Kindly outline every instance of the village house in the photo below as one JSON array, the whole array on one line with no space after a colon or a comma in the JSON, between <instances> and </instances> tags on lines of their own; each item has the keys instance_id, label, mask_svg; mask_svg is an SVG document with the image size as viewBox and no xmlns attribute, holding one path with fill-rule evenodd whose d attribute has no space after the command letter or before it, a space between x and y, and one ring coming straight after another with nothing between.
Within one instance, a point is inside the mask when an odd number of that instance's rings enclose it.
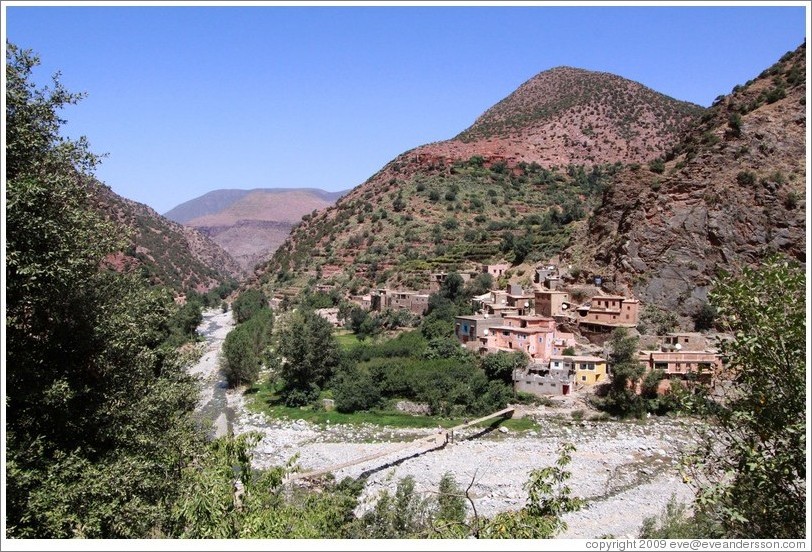
<instances>
[{"instance_id":1,"label":"village house","mask_svg":"<svg viewBox=\"0 0 812 552\"><path fill-rule=\"evenodd\" d=\"M487 265L482 265L482 272L490 274L494 278L498 278L504 275L504 273L508 271L510 267L510 265L506 263L497 263L499 264Z\"/></svg>"},{"instance_id":2,"label":"village house","mask_svg":"<svg viewBox=\"0 0 812 552\"><path fill-rule=\"evenodd\" d=\"M508 298L508 292L499 290L492 290L480 296L477 296L472 299L472 303L474 311L481 314L487 314L493 316L501 316L504 314L519 314L515 307L509 306L507 302Z\"/></svg>"},{"instance_id":3,"label":"village house","mask_svg":"<svg viewBox=\"0 0 812 552\"><path fill-rule=\"evenodd\" d=\"M607 295L598 295L591 298L590 304L575 308L579 316L578 323L584 331L601 333L608 332L617 327L634 327L638 324L639 301L621 296Z\"/></svg>"},{"instance_id":4,"label":"village house","mask_svg":"<svg viewBox=\"0 0 812 552\"><path fill-rule=\"evenodd\" d=\"M705 351L707 344L707 340L703 334L696 332L688 332L684 333L670 333L663 337L661 348L664 351Z\"/></svg>"},{"instance_id":5,"label":"village house","mask_svg":"<svg viewBox=\"0 0 812 552\"><path fill-rule=\"evenodd\" d=\"M568 395L575 387L575 373L572 368L552 367L549 363L529 364L526 369L515 370L513 374L514 390L518 392L524 392L538 396L553 395Z\"/></svg>"},{"instance_id":6,"label":"village house","mask_svg":"<svg viewBox=\"0 0 812 552\"><path fill-rule=\"evenodd\" d=\"M574 334L557 331L555 320L550 318L534 316L507 315L502 318L502 324L489 328L489 334L480 338L480 352L510 351L520 350L537 360L547 360L552 356L562 354L564 349L575 345Z\"/></svg>"},{"instance_id":7,"label":"village house","mask_svg":"<svg viewBox=\"0 0 812 552\"><path fill-rule=\"evenodd\" d=\"M568 292L550 290L535 291L534 299L535 311L536 315L548 317L565 316L572 313L572 306L570 302L570 298Z\"/></svg>"},{"instance_id":8,"label":"village house","mask_svg":"<svg viewBox=\"0 0 812 552\"><path fill-rule=\"evenodd\" d=\"M442 284L446 279L449 273L445 272L439 272L430 274L429 281L429 292L435 292L440 290ZM467 283L471 280L472 276L470 272L458 272L457 274L461 277L463 282Z\"/></svg>"},{"instance_id":9,"label":"village house","mask_svg":"<svg viewBox=\"0 0 812 552\"><path fill-rule=\"evenodd\" d=\"M546 266L541 266L536 268L534 274L534 283L539 284L543 284L547 278L552 277L558 277L558 271L556 265L548 265Z\"/></svg>"},{"instance_id":10,"label":"village house","mask_svg":"<svg viewBox=\"0 0 812 552\"><path fill-rule=\"evenodd\" d=\"M425 314L428 308L429 294L411 291L380 289L375 293L371 294L371 310L379 312L387 308L408 310L413 314L421 316Z\"/></svg>"},{"instance_id":11,"label":"village house","mask_svg":"<svg viewBox=\"0 0 812 552\"><path fill-rule=\"evenodd\" d=\"M721 360L717 353L709 351L645 351L638 351L638 362L649 372L655 370L663 370L666 379L677 379L685 381L694 381L707 384L712 383L715 376L722 367Z\"/></svg>"},{"instance_id":12,"label":"village house","mask_svg":"<svg viewBox=\"0 0 812 552\"><path fill-rule=\"evenodd\" d=\"M535 294L526 294L520 285L512 284L508 286L506 297L506 303L507 307L515 309L517 315L529 315L534 313Z\"/></svg>"},{"instance_id":13,"label":"village house","mask_svg":"<svg viewBox=\"0 0 812 552\"><path fill-rule=\"evenodd\" d=\"M481 344L480 340L489 336L492 327L505 323L501 316L483 315L472 315L470 316L459 316L455 317L455 335L461 344L475 351L479 350Z\"/></svg>"},{"instance_id":14,"label":"village house","mask_svg":"<svg viewBox=\"0 0 812 552\"><path fill-rule=\"evenodd\" d=\"M605 359L595 356L554 356L550 358L550 368L560 368L573 371L575 380L579 385L592 385L605 382L608 378L607 373L607 364Z\"/></svg>"},{"instance_id":15,"label":"village house","mask_svg":"<svg viewBox=\"0 0 812 552\"><path fill-rule=\"evenodd\" d=\"M350 296L348 300L352 303L356 305L365 310L372 310L372 298L370 294L366 295L354 295Z\"/></svg>"}]
</instances>

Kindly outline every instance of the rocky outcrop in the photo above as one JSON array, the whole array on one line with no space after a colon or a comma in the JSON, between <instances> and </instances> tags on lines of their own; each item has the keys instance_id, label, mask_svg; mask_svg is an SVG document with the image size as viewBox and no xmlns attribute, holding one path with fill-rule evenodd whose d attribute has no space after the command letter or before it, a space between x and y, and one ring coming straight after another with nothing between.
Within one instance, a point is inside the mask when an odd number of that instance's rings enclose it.
<instances>
[{"instance_id":1,"label":"rocky outcrop","mask_svg":"<svg viewBox=\"0 0 812 552\"><path fill-rule=\"evenodd\" d=\"M602 203L591 218L583 243L592 244L571 249L564 258L597 272L610 274L613 280L632 289L637 297L689 317L705 301L714 277L721 271L735 271L744 266L756 264L771 254L778 253L805 262L806 147L805 88L805 44L749 83L720 98L682 142L666 155L661 169L656 165L627 169L616 177L614 185L605 192Z\"/></svg>"}]
</instances>

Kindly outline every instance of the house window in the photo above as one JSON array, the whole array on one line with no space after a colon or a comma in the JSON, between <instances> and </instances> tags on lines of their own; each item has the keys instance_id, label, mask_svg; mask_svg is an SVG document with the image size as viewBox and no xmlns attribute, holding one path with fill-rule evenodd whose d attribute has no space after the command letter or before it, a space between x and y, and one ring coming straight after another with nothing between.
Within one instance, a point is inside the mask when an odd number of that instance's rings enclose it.
<instances>
[{"instance_id":1,"label":"house window","mask_svg":"<svg viewBox=\"0 0 812 552\"><path fill-rule=\"evenodd\" d=\"M581 375L581 380L584 381L586 381L587 378L584 374L582 377Z\"/></svg>"}]
</instances>

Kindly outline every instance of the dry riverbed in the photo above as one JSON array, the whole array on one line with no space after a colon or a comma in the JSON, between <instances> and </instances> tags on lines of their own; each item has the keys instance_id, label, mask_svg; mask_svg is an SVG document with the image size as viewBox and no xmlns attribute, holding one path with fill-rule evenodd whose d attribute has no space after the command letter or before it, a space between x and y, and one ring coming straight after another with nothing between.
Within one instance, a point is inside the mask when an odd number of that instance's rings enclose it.
<instances>
[{"instance_id":1,"label":"dry riverbed","mask_svg":"<svg viewBox=\"0 0 812 552\"><path fill-rule=\"evenodd\" d=\"M476 436L473 428L443 448L420 454L408 449L334 471L336 478L363 477L367 481L358 508L359 514L370 508L384 489L393 493L399 479L412 475L418 493L434 493L443 475L449 471L463 488L473 480L472 492L479 514L487 516L522 507L527 499L524 486L531 470L555 464L560 444L568 441L576 446L569 468L573 495L586 499L586 507L565 517L569 528L560 538L636 537L644 518L659 514L673 494L681 501L691 500L694 491L682 481L678 471L679 456L692 442L692 421L679 419L653 418L637 422L596 421L588 419L595 414L575 397L556 400L556 407L540 407L523 413L539 421L538 429L519 433L502 428ZM245 409L245 398L240 390L228 390L219 367L219 354L224 339L233 326L232 314L213 311L207 311L199 331L206 339L200 360L188 370L202 381L198 417L212 425L212 436L256 431L263 437L254 450L253 465L259 469L285 464L295 456L300 471L318 470L390 450L398 444L434 434L438 430L391 428L369 425L314 425L301 420L274 420ZM585 420L574 419L571 413L585 414Z\"/></svg>"},{"instance_id":2,"label":"dry riverbed","mask_svg":"<svg viewBox=\"0 0 812 552\"><path fill-rule=\"evenodd\" d=\"M472 490L479 514L487 516L523 506L527 497L523 487L531 470L552 465L556 461L560 443L571 441L576 447L569 469L573 475L569 482L574 495L586 499L587 505L581 510L565 517L569 527L561 538L635 537L644 519L660 513L672 495L683 501L691 501L692 489L683 483L678 471L679 455L692 442L691 421L666 418L652 418L638 422L576 421L564 409L544 408L527 413L540 421L540 429L520 433L495 430L473 438L474 431L469 429L466 439L457 439L444 448L412 456L408 450L335 471L337 480L347 476L367 478L358 513L371 507L384 488L393 493L399 478L412 475L419 493L435 492L443 474L450 471L463 488L474 478ZM296 454L301 471L320 469L391 449L393 444L431 435L436 430L416 429L393 429L374 426L313 425L302 420L292 421L270 420L264 414L250 413L242 406L243 397L234 392L229 398L238 413L234 425L235 434L255 430L264 436L254 451L254 465L258 468L284 464Z\"/></svg>"}]
</instances>

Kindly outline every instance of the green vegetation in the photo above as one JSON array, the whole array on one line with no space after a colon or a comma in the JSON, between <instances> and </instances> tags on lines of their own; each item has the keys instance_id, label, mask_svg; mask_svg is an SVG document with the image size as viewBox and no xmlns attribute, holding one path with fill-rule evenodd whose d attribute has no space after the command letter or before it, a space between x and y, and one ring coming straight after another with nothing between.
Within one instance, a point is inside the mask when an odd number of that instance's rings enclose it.
<instances>
[{"instance_id":1,"label":"green vegetation","mask_svg":"<svg viewBox=\"0 0 812 552\"><path fill-rule=\"evenodd\" d=\"M90 172L97 160L82 141L71 142L60 137L59 109L77 102L81 96L68 92L55 78L51 89L37 89L30 79L39 59L30 52L7 43L6 166L7 183L6 352L6 536L10 538L131 538L162 534L170 519L170 506L182 489L180 473L196 456L201 442L189 415L196 401L195 387L168 341L174 324L184 333L194 324L193 312L178 313L169 291L147 288L137 275L123 275L101 268L103 259L126 244L124 233L95 210Z\"/></svg>"},{"instance_id":2,"label":"green vegetation","mask_svg":"<svg viewBox=\"0 0 812 552\"><path fill-rule=\"evenodd\" d=\"M645 367L637 361L638 338L629 336L626 328L616 328L613 333L610 342L611 353L609 359L612 377L605 397L593 399L593 405L613 415L624 417L643 417L647 412L662 414L680 407L683 399L681 386L676 382L672 382L673 391L663 396L658 395L657 388L663 377L663 371L656 370L646 373Z\"/></svg>"},{"instance_id":3,"label":"green vegetation","mask_svg":"<svg viewBox=\"0 0 812 552\"><path fill-rule=\"evenodd\" d=\"M581 223L600 201L603 192L622 165L547 167L524 163L505 171L498 164L488 167L480 157L470 160L438 165L424 172L402 174L395 194L385 182L371 183L365 197L341 199L331 211L317 214L293 230L290 247L280 248L266 267L262 283L267 289L294 285L304 287L318 281L336 285L338 289L355 293L382 284L413 289L427 288L429 272L461 270L466 263L505 259L515 264L545 260L565 248L577 224ZM396 197L402 197L405 206L395 216L367 216L368 204L375 215L379 212L372 205L385 206ZM353 259L352 268L324 277L318 268L326 264L341 264L347 256Z\"/></svg>"},{"instance_id":4,"label":"green vegetation","mask_svg":"<svg viewBox=\"0 0 812 552\"><path fill-rule=\"evenodd\" d=\"M340 360L340 349L333 335L332 325L312 310L297 309L291 313L279 332L277 352L280 360L277 368L284 382L283 395L288 406L300 406L314 401L319 395L321 389L334 375Z\"/></svg>"},{"instance_id":5,"label":"green vegetation","mask_svg":"<svg viewBox=\"0 0 812 552\"><path fill-rule=\"evenodd\" d=\"M725 401L718 406L711 419L716 430L706 436L703 445L690 461L689 470L699 488L695 508L721 528L721 535L727 538L803 538L805 533L806 415L806 318L803 298L807 290L804 268L785 260L771 259L758 269L745 269L740 276L724 275L717 282L709 298L718 311L718 326L736 337L720 344L725 363L729 388Z\"/></svg>"}]
</instances>

